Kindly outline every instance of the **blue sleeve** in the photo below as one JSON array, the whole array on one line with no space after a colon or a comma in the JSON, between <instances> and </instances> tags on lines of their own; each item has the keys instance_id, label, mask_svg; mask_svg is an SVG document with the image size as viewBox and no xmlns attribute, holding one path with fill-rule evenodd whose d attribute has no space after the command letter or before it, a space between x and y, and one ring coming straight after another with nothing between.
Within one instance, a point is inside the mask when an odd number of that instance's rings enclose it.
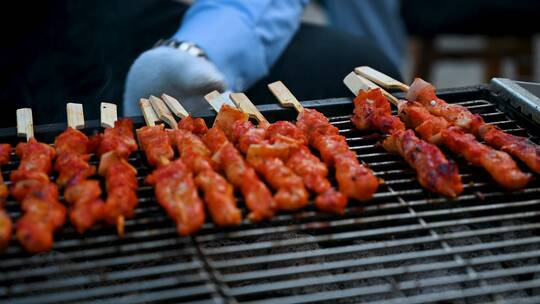
<instances>
[{"instance_id":1,"label":"blue sleeve","mask_svg":"<svg viewBox=\"0 0 540 304\"><path fill-rule=\"evenodd\" d=\"M347 1L325 0L323 3L325 7L331 24L341 30L360 36L370 38L378 44L387 56L396 66L401 67L404 60L403 55L405 54L406 38L405 28L400 13L400 6L401 4L399 0L351 0Z\"/></svg>"},{"instance_id":2,"label":"blue sleeve","mask_svg":"<svg viewBox=\"0 0 540 304\"><path fill-rule=\"evenodd\" d=\"M267 74L270 68L281 54L298 28L304 7L310 0L198 0L187 11L180 29L173 35L174 39L193 42L203 48L210 59L218 68L225 75L229 89L236 91L243 91Z\"/></svg>"}]
</instances>

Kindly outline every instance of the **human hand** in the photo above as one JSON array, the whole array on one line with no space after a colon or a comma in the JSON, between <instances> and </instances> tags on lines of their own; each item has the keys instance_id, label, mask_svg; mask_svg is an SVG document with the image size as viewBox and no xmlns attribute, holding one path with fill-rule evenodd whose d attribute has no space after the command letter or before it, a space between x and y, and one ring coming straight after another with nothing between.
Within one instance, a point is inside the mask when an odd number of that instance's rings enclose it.
<instances>
[{"instance_id":1,"label":"human hand","mask_svg":"<svg viewBox=\"0 0 540 304\"><path fill-rule=\"evenodd\" d=\"M140 98L146 98L151 95L159 96L164 93L179 99L180 100L201 100L201 97L214 90L222 91L226 88L225 79L222 73L218 71L214 64L204 57L198 57L181 50L175 48L164 46L149 50L141 54L132 65L127 76L123 102L124 116L136 116L140 115L138 103Z\"/></svg>"}]
</instances>

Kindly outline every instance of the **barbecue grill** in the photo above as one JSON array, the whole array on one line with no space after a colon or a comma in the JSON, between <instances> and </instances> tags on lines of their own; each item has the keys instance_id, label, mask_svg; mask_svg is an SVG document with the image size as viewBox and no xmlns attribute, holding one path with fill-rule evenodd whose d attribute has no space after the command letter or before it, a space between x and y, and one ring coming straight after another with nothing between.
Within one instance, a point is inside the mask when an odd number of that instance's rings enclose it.
<instances>
[{"instance_id":1,"label":"barbecue grill","mask_svg":"<svg viewBox=\"0 0 540 304\"><path fill-rule=\"evenodd\" d=\"M139 150L129 160L138 170L140 203L134 219L126 221L125 238L119 238L114 228L98 227L81 236L68 225L56 236L53 251L30 256L14 242L0 258L0 303L163 303L168 302L213 303L336 303L368 302L373 303L484 303L489 302L540 303L540 182L538 177L521 191L509 193L499 188L482 169L471 167L460 157L451 156L457 161L466 190L457 199L447 199L430 193L420 187L411 168L398 156L390 154L377 144L383 135L355 130L350 121L353 106L350 97L303 102L303 106L316 108L325 114L347 139L350 146L384 183L371 201L364 203L351 202L344 215L323 214L311 206L300 212L278 214L269 222L253 224L245 220L237 227L219 228L209 222L193 237L178 237L173 223L155 201L153 189L143 184L144 177L152 170ZM529 137L537 143L540 132L534 118L539 113L537 99L515 83L504 79L494 79L491 84L438 91L439 96L449 102L461 104L510 133ZM271 121L296 118L294 110L281 108L277 105L260 105L261 112ZM35 126L36 138L50 142L66 128L64 124ZM17 142L15 127L0 130L0 142ZM10 199L6 204L9 215L16 220L20 215L19 204ZM3 171L5 178L18 164L15 155ZM99 130L98 121L90 121L85 132ZM208 112L203 115L210 124L215 114ZM135 118L136 126L142 126L142 118Z\"/></svg>"}]
</instances>

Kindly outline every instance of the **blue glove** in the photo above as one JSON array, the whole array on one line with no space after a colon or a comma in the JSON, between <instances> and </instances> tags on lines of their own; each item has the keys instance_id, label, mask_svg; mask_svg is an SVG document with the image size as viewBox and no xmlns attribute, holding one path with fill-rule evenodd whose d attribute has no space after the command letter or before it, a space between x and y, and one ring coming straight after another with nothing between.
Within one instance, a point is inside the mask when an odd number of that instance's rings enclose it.
<instances>
[{"instance_id":1,"label":"blue glove","mask_svg":"<svg viewBox=\"0 0 540 304\"><path fill-rule=\"evenodd\" d=\"M131 67L127 76L123 104L124 116L141 116L138 103L141 98L147 98L151 95L159 96L164 93L177 98L190 110L207 105L193 105L185 104L186 100L200 103L202 96L214 90L222 91L226 88L224 75L210 61L203 57L198 57L181 50L170 47L162 46L145 52L138 57Z\"/></svg>"}]
</instances>

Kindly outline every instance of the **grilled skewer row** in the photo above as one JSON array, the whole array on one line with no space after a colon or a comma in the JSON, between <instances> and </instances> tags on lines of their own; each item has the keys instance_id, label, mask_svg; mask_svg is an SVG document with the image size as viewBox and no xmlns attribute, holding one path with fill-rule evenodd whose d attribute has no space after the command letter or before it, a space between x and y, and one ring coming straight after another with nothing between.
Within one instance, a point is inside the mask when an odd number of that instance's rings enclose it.
<instances>
[{"instance_id":1,"label":"grilled skewer row","mask_svg":"<svg viewBox=\"0 0 540 304\"><path fill-rule=\"evenodd\" d=\"M459 126L454 126L443 118L430 114L428 110L419 103L408 101L400 101L398 108L399 115L408 126L413 129L424 139L435 144L443 144L456 154L461 154L468 161L476 166L483 167L492 177L497 183L507 189L512 190L523 188L532 178L531 174L525 173L521 171L513 159L505 152L496 150L477 141L475 137L471 134L465 133Z\"/></svg>"},{"instance_id":2,"label":"grilled skewer row","mask_svg":"<svg viewBox=\"0 0 540 304\"><path fill-rule=\"evenodd\" d=\"M304 135L309 145L318 151L322 159L327 166L335 169L336 178L340 192L347 197L355 199L359 201L365 201L371 199L378 188L379 180L374 176L373 172L359 162L357 156L349 147L344 137L339 134L339 130L331 124L326 116L314 109L305 109L291 92L280 80L267 86L283 107L293 107L299 114L297 118L296 125L297 129Z\"/></svg>"},{"instance_id":3,"label":"grilled skewer row","mask_svg":"<svg viewBox=\"0 0 540 304\"><path fill-rule=\"evenodd\" d=\"M236 200L234 196L233 187L227 180L216 171L217 166L211 159L212 153L203 141L201 137L206 133L208 129L203 119L188 116L181 119L178 125L178 129L170 131L169 135L174 145L178 151L182 160L193 173L195 183L203 193L207 208L212 218L213 222L219 226L225 226L236 225L240 223L242 219L242 215L240 210L237 206Z\"/></svg>"},{"instance_id":4,"label":"grilled skewer row","mask_svg":"<svg viewBox=\"0 0 540 304\"><path fill-rule=\"evenodd\" d=\"M304 109L298 117L296 125L306 138L311 146L318 150L325 164L329 167L334 167L336 172L336 179L339 187L339 191L346 196L361 201L365 201L370 200L378 187L379 182L371 170L360 164L355 153L351 151L344 136L339 135L339 130L334 126L329 123L328 119L321 113L314 109Z\"/></svg>"},{"instance_id":5,"label":"grilled skewer row","mask_svg":"<svg viewBox=\"0 0 540 304\"><path fill-rule=\"evenodd\" d=\"M212 160L225 175L230 183L242 192L246 205L249 210L248 219L254 222L257 222L269 219L275 214L276 208L276 204L269 189L259 178L252 167L246 162L240 153L228 139L223 131L218 127L212 127L206 132L202 138L203 141L212 153Z\"/></svg>"},{"instance_id":6,"label":"grilled skewer row","mask_svg":"<svg viewBox=\"0 0 540 304\"><path fill-rule=\"evenodd\" d=\"M418 138L412 130L406 130L404 125L397 116L392 116L390 104L378 88L370 91L360 91L354 101L355 107L352 122L358 129L363 130L376 129L389 135L383 142L383 146L387 151L398 153L406 160L408 164L416 170L419 183L428 190L451 197L455 197L462 192L463 186L456 165L451 161L447 160L443 153L436 146Z\"/></svg>"},{"instance_id":7,"label":"grilled skewer row","mask_svg":"<svg viewBox=\"0 0 540 304\"><path fill-rule=\"evenodd\" d=\"M216 126L226 130L233 142L236 142L240 150L247 155L248 162L264 175L269 182L278 192L275 197L279 209L286 210L292 210L304 207L307 203L308 195L304 187L318 194L315 200L315 204L318 209L327 212L342 213L347 204L347 198L333 188L327 178L328 170L325 164L312 154L307 145L307 140L302 132L292 123L285 121L280 121L270 124L261 123L258 128L247 120L247 116L238 110L224 105L216 118Z\"/></svg>"},{"instance_id":8,"label":"grilled skewer row","mask_svg":"<svg viewBox=\"0 0 540 304\"><path fill-rule=\"evenodd\" d=\"M222 129L225 133L230 141L238 147L241 152L247 155L247 161L258 173L262 175L272 188L276 190L274 197L278 209L283 210L296 210L302 208L307 205L308 199L308 193L304 186L302 179L297 175L278 157L271 155L265 155L261 153L253 153L247 154L248 150L254 144L264 144L266 135L265 128L256 128L248 119L248 115L237 109L224 105L219 112L216 118L216 126Z\"/></svg>"},{"instance_id":9,"label":"grilled skewer row","mask_svg":"<svg viewBox=\"0 0 540 304\"><path fill-rule=\"evenodd\" d=\"M483 140L489 145L506 152L524 162L533 171L540 174L540 147L526 138L506 133L496 126L486 123L480 115L471 113L468 109L460 105L453 104L449 104L436 96L434 87L430 84L420 78L416 78L406 95L407 100L419 102L433 115L442 117L449 122L461 128L465 131L474 135Z\"/></svg>"}]
</instances>

